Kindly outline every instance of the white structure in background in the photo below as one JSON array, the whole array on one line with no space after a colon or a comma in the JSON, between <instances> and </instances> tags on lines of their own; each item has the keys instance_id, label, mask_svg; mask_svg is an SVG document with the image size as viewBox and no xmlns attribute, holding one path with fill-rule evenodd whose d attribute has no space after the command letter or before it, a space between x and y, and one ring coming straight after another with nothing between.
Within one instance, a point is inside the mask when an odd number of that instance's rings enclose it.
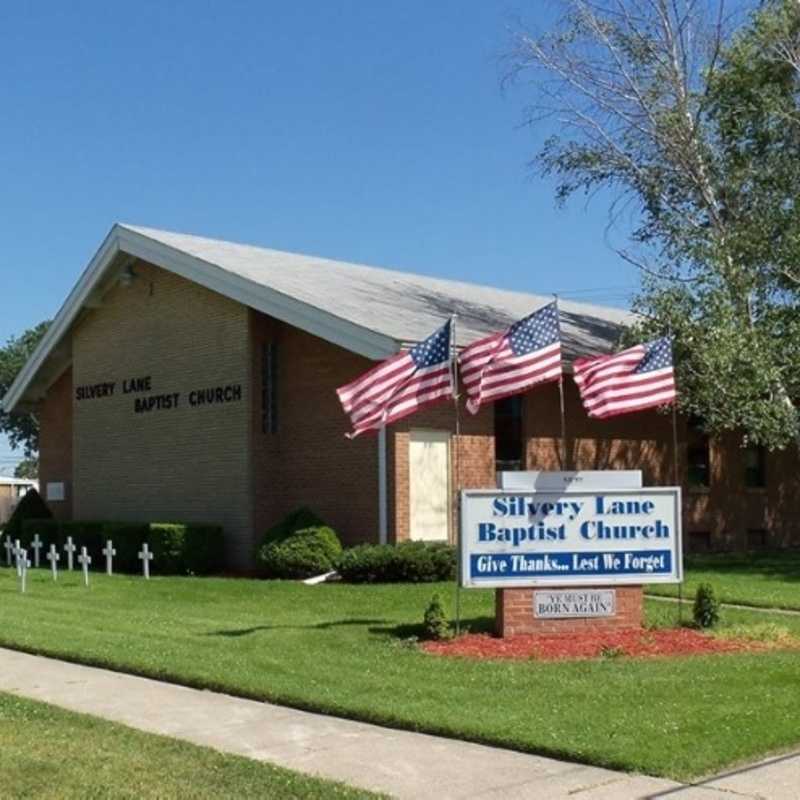
<instances>
[{"instance_id":1,"label":"white structure in background","mask_svg":"<svg viewBox=\"0 0 800 800\"><path fill-rule=\"evenodd\" d=\"M3 525L10 517L20 498L32 489L39 490L39 484L37 480L21 479L0 475L0 525Z\"/></svg>"}]
</instances>

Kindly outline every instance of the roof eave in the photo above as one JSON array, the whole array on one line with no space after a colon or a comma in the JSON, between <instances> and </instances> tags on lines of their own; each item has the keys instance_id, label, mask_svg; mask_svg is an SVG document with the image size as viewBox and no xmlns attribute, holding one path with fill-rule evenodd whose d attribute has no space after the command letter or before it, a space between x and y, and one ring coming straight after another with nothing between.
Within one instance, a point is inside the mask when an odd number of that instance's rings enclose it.
<instances>
[{"instance_id":1,"label":"roof eave","mask_svg":"<svg viewBox=\"0 0 800 800\"><path fill-rule=\"evenodd\" d=\"M400 343L389 337L345 320L308 304L242 277L120 225L115 224L73 288L42 339L2 399L2 406L8 414L16 410L49 356L66 335L118 254L124 253L151 263L261 312L369 359L379 360L398 352Z\"/></svg>"}]
</instances>

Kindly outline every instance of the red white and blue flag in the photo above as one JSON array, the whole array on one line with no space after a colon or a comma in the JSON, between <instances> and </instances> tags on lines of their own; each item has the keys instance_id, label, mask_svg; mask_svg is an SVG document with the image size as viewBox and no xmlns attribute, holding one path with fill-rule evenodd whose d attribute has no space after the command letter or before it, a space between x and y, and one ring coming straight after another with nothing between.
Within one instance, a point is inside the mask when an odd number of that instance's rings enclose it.
<instances>
[{"instance_id":1,"label":"red white and blue flag","mask_svg":"<svg viewBox=\"0 0 800 800\"><path fill-rule=\"evenodd\" d=\"M412 348L390 358L367 372L354 381L336 390L344 410L350 418L354 430L346 436L352 438L368 430L377 430L426 406L454 396L453 367L451 353L451 322L449 321L429 337Z\"/></svg>"},{"instance_id":2,"label":"red white and blue flag","mask_svg":"<svg viewBox=\"0 0 800 800\"><path fill-rule=\"evenodd\" d=\"M590 417L605 418L669 404L676 398L676 391L672 354L672 340L668 336L643 344L637 345L614 355L578 359L574 363L574 380L578 387L584 407Z\"/></svg>"},{"instance_id":3,"label":"red white and blue flag","mask_svg":"<svg viewBox=\"0 0 800 800\"><path fill-rule=\"evenodd\" d=\"M464 349L459 358L460 374L468 397L466 405L471 413L476 414L482 404L520 393L536 385L559 380L562 374L562 360L558 305L553 302L514 324L505 331L496 333L475 342Z\"/></svg>"}]
</instances>

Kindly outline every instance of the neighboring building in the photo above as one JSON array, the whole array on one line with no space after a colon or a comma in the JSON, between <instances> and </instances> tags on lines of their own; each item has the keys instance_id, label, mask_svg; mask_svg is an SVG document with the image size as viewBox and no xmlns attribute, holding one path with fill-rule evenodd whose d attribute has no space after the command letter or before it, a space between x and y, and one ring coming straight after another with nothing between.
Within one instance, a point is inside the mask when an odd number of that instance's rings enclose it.
<instances>
[{"instance_id":1,"label":"neighboring building","mask_svg":"<svg viewBox=\"0 0 800 800\"><path fill-rule=\"evenodd\" d=\"M33 488L38 490L38 481L29 479L21 479L0 475L0 527L7 522L20 499L31 489Z\"/></svg>"},{"instance_id":2,"label":"neighboring building","mask_svg":"<svg viewBox=\"0 0 800 800\"><path fill-rule=\"evenodd\" d=\"M461 407L461 438L454 444L455 411L450 403L414 415L378 434L345 440L348 424L334 390L404 346L423 339L455 312L460 347L533 311L549 298L142 228L115 225L84 272L40 344L3 400L8 411L35 411L41 423L40 478L45 498L58 517L86 519L210 521L225 526L230 566L244 569L251 565L254 546L266 528L298 505L309 505L338 530L346 543L451 538L454 483L467 487L493 486L497 469L640 468L649 484L673 483L671 416L650 411L596 423L585 416L570 377L566 381L568 464L561 464L558 386L553 384L485 408L474 418ZM740 450L735 436L712 444L683 421L680 427L680 468L685 488L686 531L690 548L737 548L798 543L795 452L768 455L759 449ZM620 310L560 301L565 357L611 351L630 315Z\"/></svg>"}]
</instances>

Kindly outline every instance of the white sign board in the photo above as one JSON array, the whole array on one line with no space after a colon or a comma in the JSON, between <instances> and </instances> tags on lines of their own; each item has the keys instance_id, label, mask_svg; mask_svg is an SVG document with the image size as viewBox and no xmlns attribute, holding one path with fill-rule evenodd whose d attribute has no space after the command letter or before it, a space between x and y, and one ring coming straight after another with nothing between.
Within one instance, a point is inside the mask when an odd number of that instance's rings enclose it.
<instances>
[{"instance_id":1,"label":"white sign board","mask_svg":"<svg viewBox=\"0 0 800 800\"><path fill-rule=\"evenodd\" d=\"M460 562L461 585L468 587L525 587L551 585L613 585L655 583L679 583L682 579L681 498L680 487L652 487L640 489L599 489L563 492L468 490L461 491Z\"/></svg>"},{"instance_id":2,"label":"white sign board","mask_svg":"<svg viewBox=\"0 0 800 800\"><path fill-rule=\"evenodd\" d=\"M626 489L642 487L642 474L640 470L584 470L580 471L506 471L497 473L497 487L504 490L557 491L567 491L599 488L603 489L622 488Z\"/></svg>"},{"instance_id":3,"label":"white sign board","mask_svg":"<svg viewBox=\"0 0 800 800\"><path fill-rule=\"evenodd\" d=\"M533 601L533 609L534 617L546 619L610 617L614 615L616 610L616 593L614 589L607 589L595 590L540 590L534 592Z\"/></svg>"}]
</instances>

